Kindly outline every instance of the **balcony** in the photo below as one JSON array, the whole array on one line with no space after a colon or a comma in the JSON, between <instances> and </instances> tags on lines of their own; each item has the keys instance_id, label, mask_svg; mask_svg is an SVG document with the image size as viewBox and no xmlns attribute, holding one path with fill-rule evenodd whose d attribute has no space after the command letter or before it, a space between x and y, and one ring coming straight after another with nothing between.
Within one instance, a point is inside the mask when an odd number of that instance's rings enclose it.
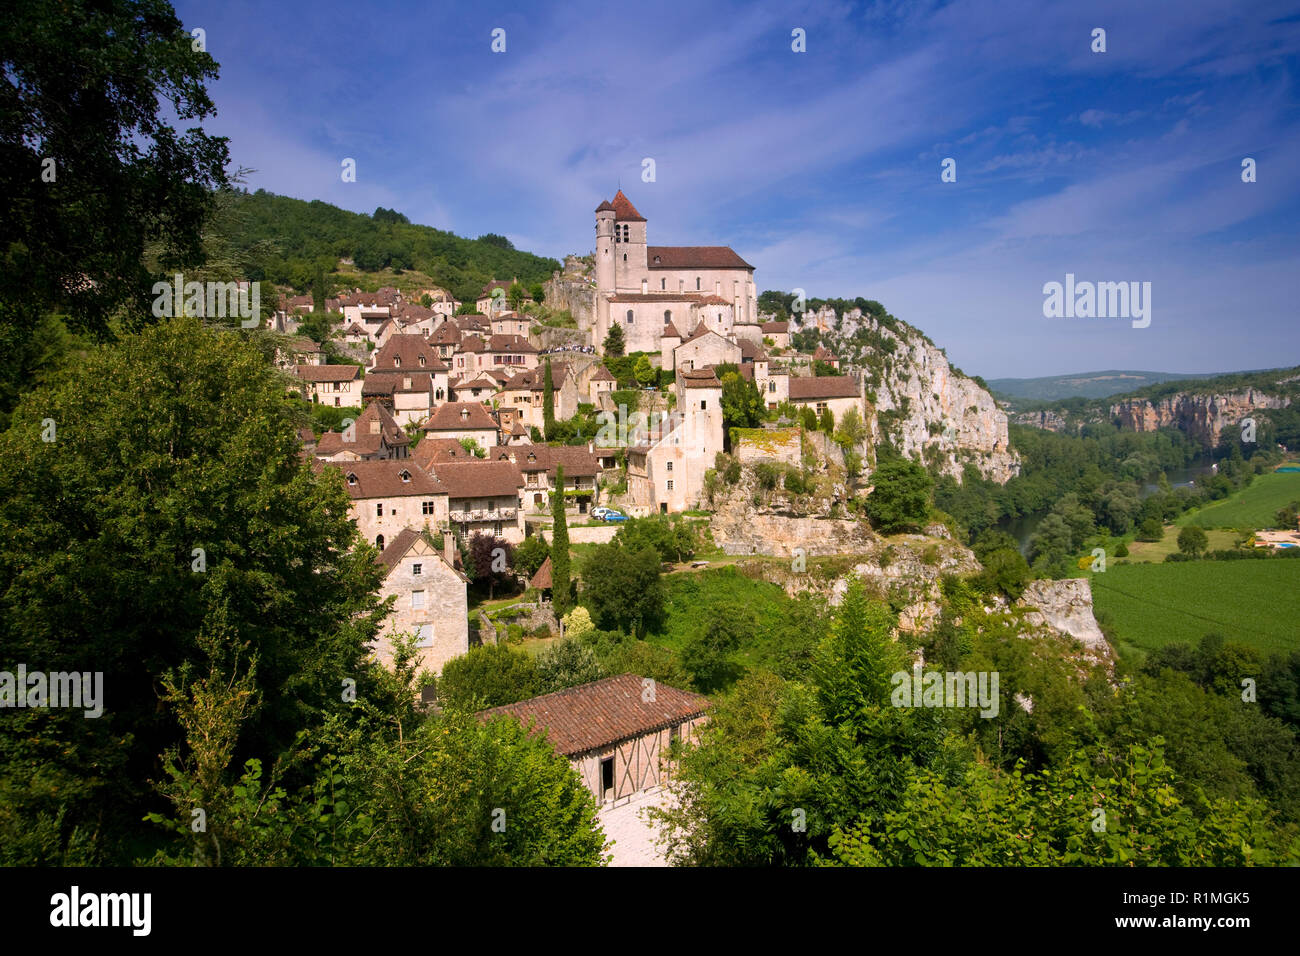
<instances>
[{"instance_id":1,"label":"balcony","mask_svg":"<svg viewBox=\"0 0 1300 956\"><path fill-rule=\"evenodd\" d=\"M466 511L449 511L449 520L454 523L496 522L506 520L515 520L518 508L508 507L494 510L482 509L477 509Z\"/></svg>"}]
</instances>

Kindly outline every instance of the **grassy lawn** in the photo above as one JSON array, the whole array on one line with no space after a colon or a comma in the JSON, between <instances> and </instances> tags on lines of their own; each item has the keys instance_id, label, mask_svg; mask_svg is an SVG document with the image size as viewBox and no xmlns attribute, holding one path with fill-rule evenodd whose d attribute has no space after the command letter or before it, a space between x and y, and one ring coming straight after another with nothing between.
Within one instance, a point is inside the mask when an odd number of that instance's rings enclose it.
<instances>
[{"instance_id":1,"label":"grassy lawn","mask_svg":"<svg viewBox=\"0 0 1300 956\"><path fill-rule=\"evenodd\" d=\"M1110 566L1105 573L1090 575L1095 607L1113 623L1122 656L1137 657L1171 642L1197 643L1205 633L1216 632L1233 641L1249 644L1265 652L1285 651L1300 648L1300 560L1245 560L1237 561L1199 561L1168 564L1122 564Z\"/></svg>"},{"instance_id":2,"label":"grassy lawn","mask_svg":"<svg viewBox=\"0 0 1300 956\"><path fill-rule=\"evenodd\" d=\"M1250 485L1226 498L1181 516L1177 521L1178 525L1194 524L1206 528L1238 528L1255 530L1274 526L1276 513L1293 501L1300 500L1300 472L1273 472L1256 477Z\"/></svg>"},{"instance_id":3,"label":"grassy lawn","mask_svg":"<svg viewBox=\"0 0 1300 956\"><path fill-rule=\"evenodd\" d=\"M1135 562L1158 563L1163 562L1166 555L1178 552L1177 538L1181 528L1176 525L1165 525L1164 536L1160 542L1146 542L1134 541L1128 545L1129 555L1127 560ZM1207 530L1208 550L1231 550L1240 536L1235 530L1226 530L1215 529Z\"/></svg>"}]
</instances>

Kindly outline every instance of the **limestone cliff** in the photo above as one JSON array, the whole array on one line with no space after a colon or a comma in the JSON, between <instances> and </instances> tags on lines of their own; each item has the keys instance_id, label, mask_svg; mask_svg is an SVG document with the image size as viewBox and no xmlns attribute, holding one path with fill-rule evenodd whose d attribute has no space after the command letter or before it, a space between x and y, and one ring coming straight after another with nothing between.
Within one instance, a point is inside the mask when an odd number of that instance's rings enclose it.
<instances>
[{"instance_id":1,"label":"limestone cliff","mask_svg":"<svg viewBox=\"0 0 1300 956\"><path fill-rule=\"evenodd\" d=\"M1154 401L1142 398L1124 400L1110 405L1110 416L1123 427L1141 432L1154 431L1165 427L1176 426L1205 444L1216 444L1223 427L1238 424L1257 410L1281 408L1290 404L1290 398L1273 395L1252 387L1219 394L1198 394L1179 392Z\"/></svg>"},{"instance_id":2,"label":"limestone cliff","mask_svg":"<svg viewBox=\"0 0 1300 956\"><path fill-rule=\"evenodd\" d=\"M823 340L848 369L865 377L873 440L888 437L905 455L936 464L942 473L961 480L965 464L973 464L983 476L1002 484L1019 473L1019 457L1009 446L1007 417L984 386L952 367L944 353L919 331L890 316L878 317L855 309L845 313L833 331L823 332ZM822 309L817 315L823 327L827 325Z\"/></svg>"},{"instance_id":3,"label":"limestone cliff","mask_svg":"<svg viewBox=\"0 0 1300 956\"><path fill-rule=\"evenodd\" d=\"M595 319L596 288L594 279L581 272L582 260L571 257L566 262L566 270L562 273L555 273L552 278L544 283L544 302L547 307L558 310L568 310L575 319L579 331L589 340Z\"/></svg>"}]
</instances>

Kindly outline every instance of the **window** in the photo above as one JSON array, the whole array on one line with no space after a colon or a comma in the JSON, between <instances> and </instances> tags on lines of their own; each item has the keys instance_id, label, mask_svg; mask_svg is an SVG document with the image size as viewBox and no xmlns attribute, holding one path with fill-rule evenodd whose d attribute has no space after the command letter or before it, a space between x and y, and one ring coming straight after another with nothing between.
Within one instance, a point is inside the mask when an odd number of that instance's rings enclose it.
<instances>
[{"instance_id":1,"label":"window","mask_svg":"<svg viewBox=\"0 0 1300 956\"><path fill-rule=\"evenodd\" d=\"M416 590L411 592L411 610L418 610L424 609L425 605L425 590Z\"/></svg>"},{"instance_id":2,"label":"window","mask_svg":"<svg viewBox=\"0 0 1300 956\"><path fill-rule=\"evenodd\" d=\"M626 262L627 260L627 256L625 253L623 256L623 261Z\"/></svg>"},{"instance_id":3,"label":"window","mask_svg":"<svg viewBox=\"0 0 1300 956\"><path fill-rule=\"evenodd\" d=\"M432 515L435 513L433 501L424 501L422 504L422 515Z\"/></svg>"},{"instance_id":4,"label":"window","mask_svg":"<svg viewBox=\"0 0 1300 956\"><path fill-rule=\"evenodd\" d=\"M674 481L670 479L666 483L666 490L670 492L674 490Z\"/></svg>"},{"instance_id":5,"label":"window","mask_svg":"<svg viewBox=\"0 0 1300 956\"><path fill-rule=\"evenodd\" d=\"M376 503L376 517L383 517L383 503Z\"/></svg>"},{"instance_id":6,"label":"window","mask_svg":"<svg viewBox=\"0 0 1300 956\"><path fill-rule=\"evenodd\" d=\"M422 563L414 563L412 566L412 574L416 576L422 575Z\"/></svg>"},{"instance_id":7,"label":"window","mask_svg":"<svg viewBox=\"0 0 1300 956\"><path fill-rule=\"evenodd\" d=\"M416 647L432 647L434 637L432 624L421 624L417 630L417 638Z\"/></svg>"},{"instance_id":8,"label":"window","mask_svg":"<svg viewBox=\"0 0 1300 956\"><path fill-rule=\"evenodd\" d=\"M666 290L666 277L661 277L661 290ZM656 257L656 262L658 261L658 257Z\"/></svg>"},{"instance_id":9,"label":"window","mask_svg":"<svg viewBox=\"0 0 1300 956\"><path fill-rule=\"evenodd\" d=\"M394 356L394 366L400 368L401 362L400 356Z\"/></svg>"},{"instance_id":10,"label":"window","mask_svg":"<svg viewBox=\"0 0 1300 956\"><path fill-rule=\"evenodd\" d=\"M665 310L664 315L664 325L670 324L672 318L672 314L670 310Z\"/></svg>"},{"instance_id":11,"label":"window","mask_svg":"<svg viewBox=\"0 0 1300 956\"><path fill-rule=\"evenodd\" d=\"M603 800L612 795L611 793L614 789L614 757L609 757L601 760L601 799Z\"/></svg>"},{"instance_id":12,"label":"window","mask_svg":"<svg viewBox=\"0 0 1300 956\"><path fill-rule=\"evenodd\" d=\"M633 310L629 309L626 313L626 321L628 325L633 324L634 318L634 314Z\"/></svg>"},{"instance_id":13,"label":"window","mask_svg":"<svg viewBox=\"0 0 1300 956\"><path fill-rule=\"evenodd\" d=\"M696 283L696 290L700 292L701 286L701 278L697 276Z\"/></svg>"},{"instance_id":14,"label":"window","mask_svg":"<svg viewBox=\"0 0 1300 956\"><path fill-rule=\"evenodd\" d=\"M376 547L382 551L385 547L384 540L384 536L381 534L376 537Z\"/></svg>"},{"instance_id":15,"label":"window","mask_svg":"<svg viewBox=\"0 0 1300 956\"><path fill-rule=\"evenodd\" d=\"M774 393L776 390L776 384L774 380L769 380L768 385L768 389L770 393Z\"/></svg>"},{"instance_id":16,"label":"window","mask_svg":"<svg viewBox=\"0 0 1300 956\"><path fill-rule=\"evenodd\" d=\"M680 731L680 725L675 725L670 728L669 737L670 746L676 744L680 739L681 734Z\"/></svg>"},{"instance_id":17,"label":"window","mask_svg":"<svg viewBox=\"0 0 1300 956\"><path fill-rule=\"evenodd\" d=\"M409 483L410 479L410 475L409 471L404 470L399 473L402 483Z\"/></svg>"},{"instance_id":18,"label":"window","mask_svg":"<svg viewBox=\"0 0 1300 956\"><path fill-rule=\"evenodd\" d=\"M707 400L701 400L700 405L700 410L707 410Z\"/></svg>"},{"instance_id":19,"label":"window","mask_svg":"<svg viewBox=\"0 0 1300 956\"><path fill-rule=\"evenodd\" d=\"M666 464L666 471L673 471L673 462L669 460Z\"/></svg>"}]
</instances>

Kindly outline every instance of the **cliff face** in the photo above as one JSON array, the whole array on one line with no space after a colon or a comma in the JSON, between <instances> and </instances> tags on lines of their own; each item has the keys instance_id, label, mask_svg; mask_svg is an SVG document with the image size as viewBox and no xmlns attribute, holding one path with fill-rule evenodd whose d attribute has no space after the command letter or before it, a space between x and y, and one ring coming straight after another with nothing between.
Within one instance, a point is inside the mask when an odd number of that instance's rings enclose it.
<instances>
[{"instance_id":1,"label":"cliff face","mask_svg":"<svg viewBox=\"0 0 1300 956\"><path fill-rule=\"evenodd\" d=\"M1057 432L1066 430L1068 424L1061 415L1051 409L1033 412L1026 412L1015 414L1013 419L1016 424Z\"/></svg>"},{"instance_id":2,"label":"cliff face","mask_svg":"<svg viewBox=\"0 0 1300 956\"><path fill-rule=\"evenodd\" d=\"M875 440L888 436L905 455L938 464L940 472L961 481L964 465L973 463L984 477L1002 484L1019 473L1019 456L1009 447L1008 418L985 388L952 368L945 355L919 332L900 322L884 323L856 309L844 314L835 331L823 335L830 348L850 367L866 377L870 405L868 422ZM814 327L817 321L830 325L820 312L802 326Z\"/></svg>"},{"instance_id":3,"label":"cliff face","mask_svg":"<svg viewBox=\"0 0 1300 956\"><path fill-rule=\"evenodd\" d=\"M1110 414L1122 427L1141 432L1153 431L1163 427L1176 426L1207 445L1217 443L1221 429L1226 426L1238 424L1255 410L1281 408L1290 404L1290 399L1267 394L1255 388L1246 388L1239 391L1220 394L1199 394L1177 393L1157 400L1135 399L1118 402L1110 406Z\"/></svg>"},{"instance_id":4,"label":"cliff face","mask_svg":"<svg viewBox=\"0 0 1300 956\"><path fill-rule=\"evenodd\" d=\"M550 308L570 311L576 321L579 332L588 337L594 325L595 313L596 289L594 281L586 276L566 271L565 273L557 273L543 284L544 290L544 302Z\"/></svg>"}]
</instances>

